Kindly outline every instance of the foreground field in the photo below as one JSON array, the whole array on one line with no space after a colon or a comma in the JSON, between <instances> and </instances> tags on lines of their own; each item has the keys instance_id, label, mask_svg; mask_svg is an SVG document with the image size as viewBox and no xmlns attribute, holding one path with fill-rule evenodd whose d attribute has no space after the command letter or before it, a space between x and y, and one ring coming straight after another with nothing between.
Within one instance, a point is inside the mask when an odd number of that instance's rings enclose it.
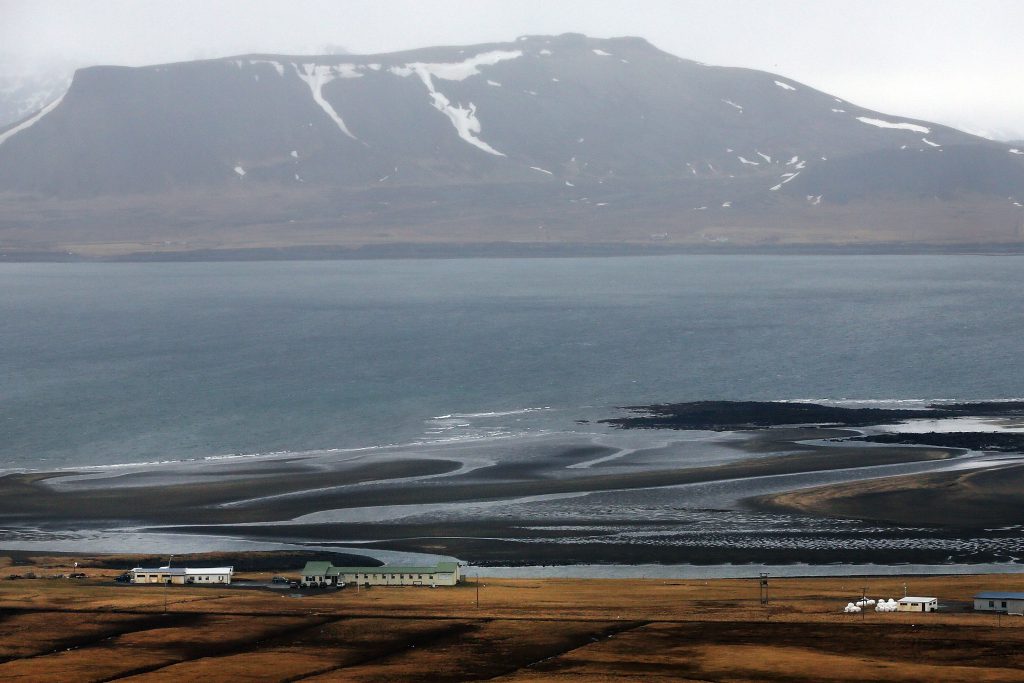
<instances>
[{"instance_id":1,"label":"foreground field","mask_svg":"<svg viewBox=\"0 0 1024 683\"><path fill-rule=\"evenodd\" d=\"M971 612L965 601L979 589L1021 589L1024 580L1016 576L877 578L772 579L769 607L761 607L756 580L486 580L477 587L473 581L452 589L378 588L309 595L242 589L112 585L114 571L85 569L86 579L0 580L0 680L151 681L203 680L320 681L608 680L794 681L931 680L968 681L1024 681L1024 619ZM906 582L911 593L938 596L946 611L934 614L841 614L841 608L865 589L875 597L901 596ZM35 566L33 572L60 573L68 568ZM6 563L2 576L26 570ZM271 574L250 574L247 578L266 579Z\"/></svg>"}]
</instances>

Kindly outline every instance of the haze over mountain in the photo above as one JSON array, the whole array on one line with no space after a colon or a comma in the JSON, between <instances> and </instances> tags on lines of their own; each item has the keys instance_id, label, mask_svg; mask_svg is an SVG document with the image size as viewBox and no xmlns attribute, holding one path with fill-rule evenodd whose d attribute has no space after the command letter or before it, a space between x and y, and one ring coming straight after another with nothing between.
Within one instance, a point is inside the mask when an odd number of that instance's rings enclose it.
<instances>
[{"instance_id":1,"label":"haze over mountain","mask_svg":"<svg viewBox=\"0 0 1024 683\"><path fill-rule=\"evenodd\" d=\"M924 121L871 111L774 73L704 65L665 53L640 38L597 39L567 34L523 37L513 42L369 55L292 56L256 55L136 68L94 67L79 70L63 98L0 132L0 243L7 251L60 249L95 254L228 248L405 243L518 243L727 245L907 243L1021 243L1024 150Z\"/></svg>"},{"instance_id":2,"label":"haze over mountain","mask_svg":"<svg viewBox=\"0 0 1024 683\"><path fill-rule=\"evenodd\" d=\"M29 116L64 94L70 84L76 66L65 63L50 64L30 63L16 59L8 55L0 54L0 130Z\"/></svg>"}]
</instances>

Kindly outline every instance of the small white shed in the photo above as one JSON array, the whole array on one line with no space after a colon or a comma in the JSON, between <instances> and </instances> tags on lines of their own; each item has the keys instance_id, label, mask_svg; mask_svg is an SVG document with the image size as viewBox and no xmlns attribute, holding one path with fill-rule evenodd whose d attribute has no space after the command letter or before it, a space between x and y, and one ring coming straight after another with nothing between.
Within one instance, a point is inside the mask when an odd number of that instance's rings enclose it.
<instances>
[{"instance_id":1,"label":"small white shed","mask_svg":"<svg viewBox=\"0 0 1024 683\"><path fill-rule=\"evenodd\" d=\"M920 597L908 596L899 600L897 604L897 611L904 612L928 612L937 611L938 605L938 600L934 597Z\"/></svg>"}]
</instances>

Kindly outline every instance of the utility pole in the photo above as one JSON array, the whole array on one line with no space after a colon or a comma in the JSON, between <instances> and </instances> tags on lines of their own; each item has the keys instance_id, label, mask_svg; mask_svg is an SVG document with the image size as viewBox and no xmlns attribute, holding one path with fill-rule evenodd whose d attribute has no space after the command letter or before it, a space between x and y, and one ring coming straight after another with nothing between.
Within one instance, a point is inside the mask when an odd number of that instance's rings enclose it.
<instances>
[{"instance_id":1,"label":"utility pole","mask_svg":"<svg viewBox=\"0 0 1024 683\"><path fill-rule=\"evenodd\" d=\"M479 574L476 574L476 582L475 580L476 588L476 600L475 605L477 609L479 608L480 588L479 578Z\"/></svg>"},{"instance_id":2,"label":"utility pole","mask_svg":"<svg viewBox=\"0 0 1024 683\"><path fill-rule=\"evenodd\" d=\"M164 584L165 587L163 592L164 594L164 613L167 613L168 609L168 599L167 590L169 585L171 581L170 574L170 569L173 559L174 555L172 553L169 557L167 565L168 572L165 577Z\"/></svg>"},{"instance_id":3,"label":"utility pole","mask_svg":"<svg viewBox=\"0 0 1024 683\"><path fill-rule=\"evenodd\" d=\"M760 597L760 604L766 607L769 603L769 579L768 581L769 573L767 572L762 572L758 575L760 576L759 585L760 589L759 593Z\"/></svg>"}]
</instances>

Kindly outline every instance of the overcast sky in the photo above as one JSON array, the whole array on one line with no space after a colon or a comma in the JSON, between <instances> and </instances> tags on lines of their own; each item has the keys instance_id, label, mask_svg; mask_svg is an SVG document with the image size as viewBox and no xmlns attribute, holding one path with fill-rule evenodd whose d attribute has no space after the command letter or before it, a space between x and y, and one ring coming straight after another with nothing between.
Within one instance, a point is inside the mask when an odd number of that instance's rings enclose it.
<instances>
[{"instance_id":1,"label":"overcast sky","mask_svg":"<svg viewBox=\"0 0 1024 683\"><path fill-rule=\"evenodd\" d=\"M599 37L637 35L674 54L712 64L753 67L782 74L856 103L890 113L937 121L996 138L1024 138L1024 39L1024 0L372 0L0 0L0 51L23 63L69 62L138 65L253 52L316 53L337 45L356 53L383 52L427 46L513 40L517 35L576 31Z\"/></svg>"}]
</instances>

